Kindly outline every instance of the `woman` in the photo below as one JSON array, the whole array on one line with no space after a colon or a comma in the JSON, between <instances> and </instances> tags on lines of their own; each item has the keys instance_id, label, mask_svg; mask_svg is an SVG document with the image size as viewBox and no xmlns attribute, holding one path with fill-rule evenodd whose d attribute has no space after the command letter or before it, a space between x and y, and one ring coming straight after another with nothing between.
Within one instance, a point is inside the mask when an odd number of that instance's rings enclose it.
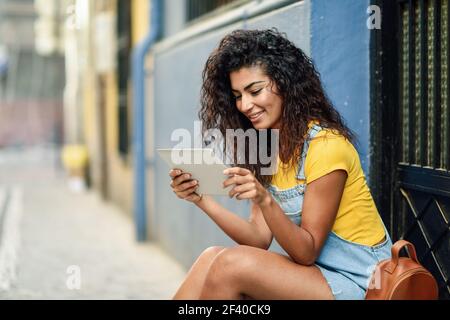
<instances>
[{"instance_id":1,"label":"woman","mask_svg":"<svg viewBox=\"0 0 450 320\"><path fill-rule=\"evenodd\" d=\"M230 237L239 244L233 248L211 247L204 251L191 268L173 299L364 299L372 269L379 261L390 257L391 241L377 210L365 180L358 155L352 143L353 135L325 95L318 74L309 58L275 29L267 30L237 30L226 36L208 59L204 70L200 117L203 121L204 129L219 128L223 134L226 129L279 129L278 171L272 175L261 175L262 163L244 165L226 170L224 187L233 186L229 195L239 200L250 199L252 203L250 218L246 221L218 204L210 197L197 194L198 182L190 180L189 174L175 169L170 172L172 189L179 198L192 202L201 209ZM267 251L274 237L289 256Z\"/></svg>"}]
</instances>

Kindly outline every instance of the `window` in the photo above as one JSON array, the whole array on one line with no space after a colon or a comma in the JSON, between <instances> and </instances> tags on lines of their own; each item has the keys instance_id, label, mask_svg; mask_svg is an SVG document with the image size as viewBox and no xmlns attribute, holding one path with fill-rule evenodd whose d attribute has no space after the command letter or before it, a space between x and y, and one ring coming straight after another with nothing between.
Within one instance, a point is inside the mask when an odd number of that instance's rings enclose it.
<instances>
[{"instance_id":1,"label":"window","mask_svg":"<svg viewBox=\"0 0 450 320\"><path fill-rule=\"evenodd\" d=\"M121 155L126 155L129 150L129 142L130 138L129 131L129 108L128 85L130 74L130 57L132 44L131 37L131 1L127 0L120 0L117 2L118 10L117 24L118 42L118 51L117 55L118 65L118 83L117 81L118 89L118 150Z\"/></svg>"},{"instance_id":2,"label":"window","mask_svg":"<svg viewBox=\"0 0 450 320\"><path fill-rule=\"evenodd\" d=\"M187 17L187 21L189 22L217 10L217 9L221 8L225 10L228 8L234 7L249 1L247 0L187 0L187 7L186 11Z\"/></svg>"}]
</instances>

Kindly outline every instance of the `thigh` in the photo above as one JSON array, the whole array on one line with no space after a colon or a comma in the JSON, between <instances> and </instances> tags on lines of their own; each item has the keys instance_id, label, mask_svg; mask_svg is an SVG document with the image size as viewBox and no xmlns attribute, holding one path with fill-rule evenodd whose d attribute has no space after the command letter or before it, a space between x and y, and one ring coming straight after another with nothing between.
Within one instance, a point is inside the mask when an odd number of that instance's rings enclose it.
<instances>
[{"instance_id":1,"label":"thigh","mask_svg":"<svg viewBox=\"0 0 450 320\"><path fill-rule=\"evenodd\" d=\"M241 293L255 299L304 299L308 300L317 299L334 299L332 292L326 280L317 266L306 266L298 264L288 257L277 253L249 246L239 246L224 250L218 255L213 263L212 268L216 266L224 272L228 274L228 278L237 288Z\"/></svg>"}]
</instances>

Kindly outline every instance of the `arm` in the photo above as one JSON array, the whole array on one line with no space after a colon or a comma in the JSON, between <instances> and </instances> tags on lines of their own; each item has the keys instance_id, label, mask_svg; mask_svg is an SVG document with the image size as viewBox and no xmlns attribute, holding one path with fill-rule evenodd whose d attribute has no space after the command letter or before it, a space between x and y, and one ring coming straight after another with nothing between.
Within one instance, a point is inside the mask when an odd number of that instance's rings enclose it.
<instances>
[{"instance_id":1,"label":"arm","mask_svg":"<svg viewBox=\"0 0 450 320\"><path fill-rule=\"evenodd\" d=\"M302 217L302 223L300 227L294 224L290 221L276 202L271 197L266 199L261 208L264 216L269 226L278 242L294 261L303 265L312 265L319 255L321 250L334 223L337 213L347 177L347 173L343 170L336 170L308 184L303 204Z\"/></svg>"},{"instance_id":2,"label":"arm","mask_svg":"<svg viewBox=\"0 0 450 320\"><path fill-rule=\"evenodd\" d=\"M189 174L184 173L180 170L170 170L169 174L172 179L171 185L172 189L178 198L192 202L206 213L227 235L239 244L252 246L267 249L272 241L272 233L265 222L260 208L252 203L251 215L248 221L219 205L212 197L206 195L201 197L195 192L198 187L190 178Z\"/></svg>"},{"instance_id":3,"label":"arm","mask_svg":"<svg viewBox=\"0 0 450 320\"><path fill-rule=\"evenodd\" d=\"M247 221L234 213L228 210L219 204L211 197L205 195L201 200L195 203L202 210L231 238L239 244L267 249L271 244L273 237L271 232L265 221L260 207L252 203L250 219Z\"/></svg>"},{"instance_id":4,"label":"arm","mask_svg":"<svg viewBox=\"0 0 450 320\"><path fill-rule=\"evenodd\" d=\"M320 253L322 247L334 223L347 178L347 172L343 170L336 170L309 183L303 202L302 223L300 227L292 223L269 193L256 179L250 171L238 167L226 170L225 174L236 175L226 180L225 185L237 184L229 193L232 198L235 194L237 199L250 199L260 207L264 218L277 241L295 262L304 265L312 265Z\"/></svg>"}]
</instances>

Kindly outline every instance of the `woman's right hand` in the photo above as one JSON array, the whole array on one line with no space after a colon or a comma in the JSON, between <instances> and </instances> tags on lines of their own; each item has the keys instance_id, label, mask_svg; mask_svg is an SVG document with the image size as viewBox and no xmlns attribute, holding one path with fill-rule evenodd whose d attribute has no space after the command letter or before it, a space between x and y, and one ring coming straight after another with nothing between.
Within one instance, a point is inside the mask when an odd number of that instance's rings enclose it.
<instances>
[{"instance_id":1,"label":"woman's right hand","mask_svg":"<svg viewBox=\"0 0 450 320\"><path fill-rule=\"evenodd\" d=\"M188 173L186 173L179 169L172 169L169 173L170 178L171 177L172 181L170 185L173 191L177 196L178 198L183 199L190 202L195 203L199 202L202 198L202 195L197 194L196 191L198 188L198 181L191 179L191 175Z\"/></svg>"}]
</instances>

